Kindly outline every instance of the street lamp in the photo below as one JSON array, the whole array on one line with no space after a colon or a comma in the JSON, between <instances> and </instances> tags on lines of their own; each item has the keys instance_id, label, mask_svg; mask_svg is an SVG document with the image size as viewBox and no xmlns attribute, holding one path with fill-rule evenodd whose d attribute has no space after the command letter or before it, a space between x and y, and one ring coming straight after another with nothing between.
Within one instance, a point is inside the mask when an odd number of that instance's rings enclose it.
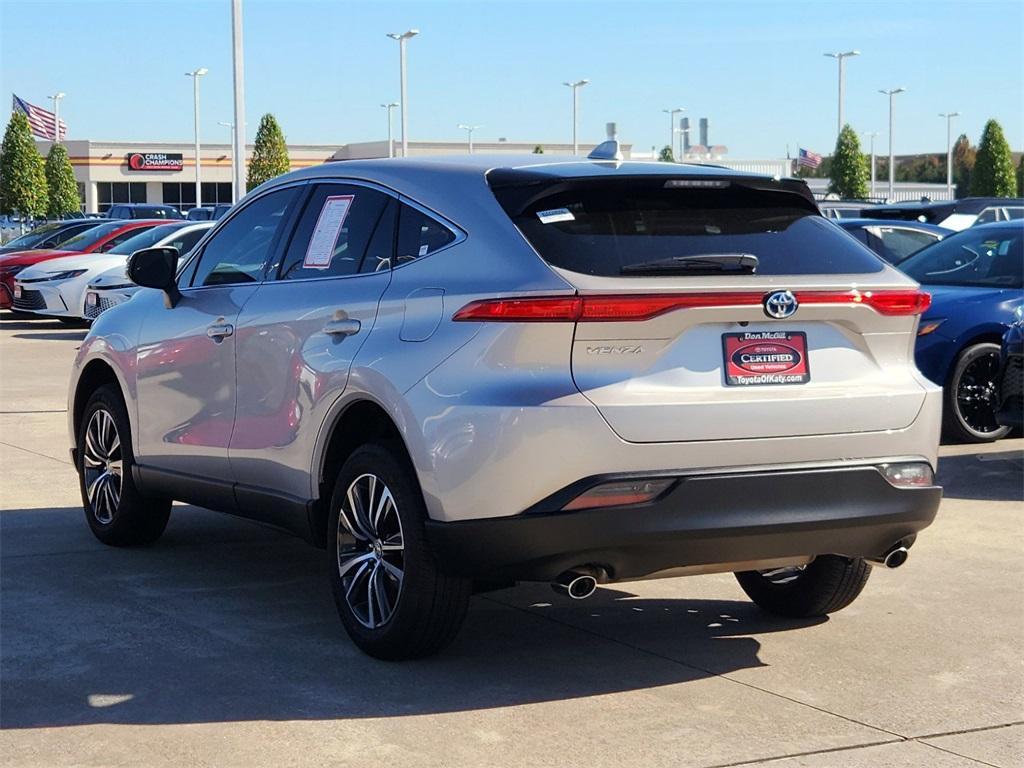
<instances>
[{"instance_id":1,"label":"street lamp","mask_svg":"<svg viewBox=\"0 0 1024 768\"><path fill-rule=\"evenodd\" d=\"M244 195L246 183L245 172L246 152L245 131L244 83L242 0L232 0L232 15L233 89L234 127L233 140L233 166L234 170L232 203L236 202Z\"/></svg>"},{"instance_id":2,"label":"street lamp","mask_svg":"<svg viewBox=\"0 0 1024 768\"><path fill-rule=\"evenodd\" d=\"M837 138L844 124L843 119L844 85L844 62L846 58L852 57L860 55L860 52L856 50L833 53L824 53L826 57L835 58L838 62L838 115Z\"/></svg>"},{"instance_id":3,"label":"street lamp","mask_svg":"<svg viewBox=\"0 0 1024 768\"><path fill-rule=\"evenodd\" d=\"M473 154L473 132L483 126L477 125L458 124L458 128L465 130L467 132L468 144L468 150L469 154Z\"/></svg>"},{"instance_id":4,"label":"street lamp","mask_svg":"<svg viewBox=\"0 0 1024 768\"><path fill-rule=\"evenodd\" d=\"M578 155L578 140L577 136L578 126L578 90L590 82L586 79L582 79L577 81L565 82L562 84L571 88L573 100L572 121L573 155Z\"/></svg>"},{"instance_id":5,"label":"street lamp","mask_svg":"<svg viewBox=\"0 0 1024 768\"><path fill-rule=\"evenodd\" d=\"M195 151L195 207L201 207L201 174L199 120L199 78L207 74L209 69L202 67L190 72L186 72L185 75L193 78L194 91L194 129Z\"/></svg>"},{"instance_id":6,"label":"street lamp","mask_svg":"<svg viewBox=\"0 0 1024 768\"><path fill-rule=\"evenodd\" d=\"M407 78L406 55L406 45L408 40L419 34L419 29L411 29L403 33L388 33L387 37L399 42L400 62L400 112L402 155L404 157L408 156L407 115Z\"/></svg>"},{"instance_id":7,"label":"street lamp","mask_svg":"<svg viewBox=\"0 0 1024 768\"><path fill-rule=\"evenodd\" d=\"M889 149L889 169L888 200L892 200L894 192L895 166L894 159L893 125L894 125L894 103L893 96L906 90L903 86L895 89L880 89L878 92L889 97L889 133L888 137Z\"/></svg>"},{"instance_id":8,"label":"street lamp","mask_svg":"<svg viewBox=\"0 0 1024 768\"><path fill-rule=\"evenodd\" d=\"M234 171L235 165L235 157L233 152L231 156L232 182L232 200L234 200L233 182L235 173ZM231 135L233 135L234 125L232 122L218 121L218 125L228 128Z\"/></svg>"},{"instance_id":9,"label":"street lamp","mask_svg":"<svg viewBox=\"0 0 1024 768\"><path fill-rule=\"evenodd\" d=\"M60 132L59 107L59 101L67 95L63 92L58 92L57 94L47 97L53 101L54 122L55 126L54 131L54 142L59 144L61 139Z\"/></svg>"},{"instance_id":10,"label":"street lamp","mask_svg":"<svg viewBox=\"0 0 1024 768\"><path fill-rule=\"evenodd\" d=\"M870 196L874 199L876 192L876 168L874 142L875 138L880 134L877 132L867 132L863 135L868 138L870 142Z\"/></svg>"},{"instance_id":11,"label":"street lamp","mask_svg":"<svg viewBox=\"0 0 1024 768\"><path fill-rule=\"evenodd\" d=\"M663 109L662 112L670 115L670 140L668 145L671 149L675 143L675 135L677 131L675 123L675 115L684 111L684 108L675 108L671 109Z\"/></svg>"},{"instance_id":12,"label":"street lamp","mask_svg":"<svg viewBox=\"0 0 1024 768\"><path fill-rule=\"evenodd\" d=\"M389 159L394 157L394 147L392 125L392 110L400 105L398 102L392 102L379 105L387 111L387 133L388 155Z\"/></svg>"},{"instance_id":13,"label":"street lamp","mask_svg":"<svg viewBox=\"0 0 1024 768\"><path fill-rule=\"evenodd\" d=\"M951 125L953 118L959 116L960 112L952 112L950 113L940 113L939 116L945 118L947 122L947 194L953 200L952 160Z\"/></svg>"}]
</instances>

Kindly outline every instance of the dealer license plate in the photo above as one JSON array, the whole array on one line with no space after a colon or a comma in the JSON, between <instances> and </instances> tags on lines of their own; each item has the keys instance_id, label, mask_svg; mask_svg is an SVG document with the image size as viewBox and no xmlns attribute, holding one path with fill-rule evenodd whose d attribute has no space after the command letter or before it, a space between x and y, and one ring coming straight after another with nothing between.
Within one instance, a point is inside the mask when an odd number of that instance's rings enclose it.
<instances>
[{"instance_id":1,"label":"dealer license plate","mask_svg":"<svg viewBox=\"0 0 1024 768\"><path fill-rule=\"evenodd\" d=\"M810 380L806 333L786 331L753 331L740 333L730 333L722 335L725 374L725 381L728 386L747 386L803 384Z\"/></svg>"}]
</instances>

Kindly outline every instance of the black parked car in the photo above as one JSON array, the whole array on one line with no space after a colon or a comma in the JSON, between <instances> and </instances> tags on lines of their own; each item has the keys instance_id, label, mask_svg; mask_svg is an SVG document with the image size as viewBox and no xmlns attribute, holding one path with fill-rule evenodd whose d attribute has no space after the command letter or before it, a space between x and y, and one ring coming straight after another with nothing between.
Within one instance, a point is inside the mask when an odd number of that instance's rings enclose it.
<instances>
[{"instance_id":1,"label":"black parked car","mask_svg":"<svg viewBox=\"0 0 1024 768\"><path fill-rule=\"evenodd\" d=\"M890 264L897 265L911 255L953 233L953 230L915 221L894 221L879 219L855 218L835 220L836 224L852 234Z\"/></svg>"},{"instance_id":2,"label":"black parked car","mask_svg":"<svg viewBox=\"0 0 1024 768\"><path fill-rule=\"evenodd\" d=\"M213 206L204 206L193 208L187 212L186 218L191 221L199 221L218 220L226 214L231 207L231 204L218 204Z\"/></svg>"},{"instance_id":3,"label":"black parked car","mask_svg":"<svg viewBox=\"0 0 1024 768\"><path fill-rule=\"evenodd\" d=\"M895 219L928 223L959 231L974 225L1019 219L1024 215L1024 198L969 197L957 200L909 202L864 208L862 216L881 219Z\"/></svg>"},{"instance_id":4,"label":"black parked car","mask_svg":"<svg viewBox=\"0 0 1024 768\"><path fill-rule=\"evenodd\" d=\"M185 218L175 206L159 204L120 203L111 205L107 212L107 219L171 219L180 220Z\"/></svg>"},{"instance_id":5,"label":"black parked car","mask_svg":"<svg viewBox=\"0 0 1024 768\"><path fill-rule=\"evenodd\" d=\"M1014 319L1002 339L1000 355L1000 371L997 380L999 384L999 407L997 413L997 419L1001 425L1017 429L1024 429L1024 304L1015 310Z\"/></svg>"}]
</instances>

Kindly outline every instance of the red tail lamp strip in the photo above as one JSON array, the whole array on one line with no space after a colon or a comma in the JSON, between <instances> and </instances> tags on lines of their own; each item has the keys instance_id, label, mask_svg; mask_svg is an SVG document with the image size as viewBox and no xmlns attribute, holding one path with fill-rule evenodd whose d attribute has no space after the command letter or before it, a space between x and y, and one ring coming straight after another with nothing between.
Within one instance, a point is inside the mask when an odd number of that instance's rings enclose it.
<instances>
[{"instance_id":1,"label":"red tail lamp strip","mask_svg":"<svg viewBox=\"0 0 1024 768\"><path fill-rule=\"evenodd\" d=\"M668 312L683 309L710 308L741 306L760 306L766 294L762 292L717 292L711 293L661 294L634 294L567 296L522 297L478 300L471 302L456 312L452 318L456 321L527 322L607 322L644 321ZM884 316L909 316L922 314L931 304L931 295L925 292L916 290L853 291L798 291L794 293L801 306L863 304Z\"/></svg>"}]
</instances>

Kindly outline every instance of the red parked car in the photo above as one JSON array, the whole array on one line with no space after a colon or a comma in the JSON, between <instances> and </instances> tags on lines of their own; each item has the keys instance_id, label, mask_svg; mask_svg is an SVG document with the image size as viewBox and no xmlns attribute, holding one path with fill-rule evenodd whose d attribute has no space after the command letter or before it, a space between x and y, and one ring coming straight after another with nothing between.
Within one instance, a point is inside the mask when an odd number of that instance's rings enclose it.
<instances>
[{"instance_id":1,"label":"red parked car","mask_svg":"<svg viewBox=\"0 0 1024 768\"><path fill-rule=\"evenodd\" d=\"M59 249L27 250L0 255L0 309L12 309L13 303L14 277L25 267L55 258L90 253L104 253L110 250L128 238L160 224L164 224L167 220L118 220L93 227L62 243Z\"/></svg>"}]
</instances>

